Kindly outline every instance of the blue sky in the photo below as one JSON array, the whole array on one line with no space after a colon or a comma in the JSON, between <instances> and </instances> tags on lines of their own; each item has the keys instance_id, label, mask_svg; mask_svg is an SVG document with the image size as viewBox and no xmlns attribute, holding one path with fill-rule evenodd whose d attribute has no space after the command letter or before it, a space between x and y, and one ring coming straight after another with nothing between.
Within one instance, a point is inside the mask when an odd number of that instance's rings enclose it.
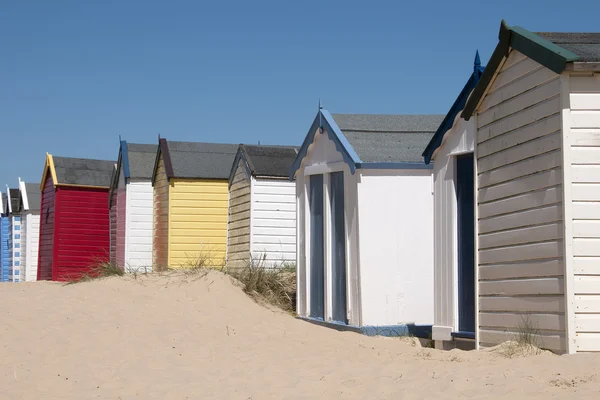
<instances>
[{"instance_id":1,"label":"blue sky","mask_svg":"<svg viewBox=\"0 0 600 400\"><path fill-rule=\"evenodd\" d=\"M330 112L401 114L446 113L471 72L475 49L479 49L484 65L495 47L501 18L532 31L598 31L599 1L578 1L576 8L563 1L438 2L368 1L276 1L90 0L0 0L0 185L16 185L18 175L27 181L40 182L46 152L63 156L116 159L118 151L118 135L131 142L156 143L158 134L171 140L300 145L317 111L319 97Z\"/></svg>"}]
</instances>

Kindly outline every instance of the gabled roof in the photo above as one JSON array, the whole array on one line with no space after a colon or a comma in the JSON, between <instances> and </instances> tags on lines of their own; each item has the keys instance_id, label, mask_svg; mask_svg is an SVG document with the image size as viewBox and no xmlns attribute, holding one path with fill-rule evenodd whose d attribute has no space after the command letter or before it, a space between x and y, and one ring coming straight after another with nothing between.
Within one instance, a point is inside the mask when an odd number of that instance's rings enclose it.
<instances>
[{"instance_id":1,"label":"gabled roof","mask_svg":"<svg viewBox=\"0 0 600 400\"><path fill-rule=\"evenodd\" d=\"M7 199L6 195L3 191L1 194L0 192L0 214L4 215L5 213L6 215L7 209L6 211Z\"/></svg>"},{"instance_id":2,"label":"gabled roof","mask_svg":"<svg viewBox=\"0 0 600 400\"><path fill-rule=\"evenodd\" d=\"M235 156L239 145L231 144L206 143L198 142L186 142L170 141L161 137L155 159L152 182L154 182L158 161L162 155L168 180L174 178L203 179L228 179Z\"/></svg>"},{"instance_id":3,"label":"gabled roof","mask_svg":"<svg viewBox=\"0 0 600 400\"><path fill-rule=\"evenodd\" d=\"M43 192L43 186L48 172L52 173L51 174L54 186L70 186L100 188L109 188L111 181L111 175L114 168L115 161L87 159L83 158L55 157L47 153L46 161L40 187Z\"/></svg>"},{"instance_id":4,"label":"gabled roof","mask_svg":"<svg viewBox=\"0 0 600 400\"><path fill-rule=\"evenodd\" d=\"M457 116L463 109L472 91L476 86L486 67L481 67L479 54L477 51L476 53L473 72L441 124L438 128L428 144L422 154L426 164L429 164L434 155L436 150L441 146L445 135L452 127Z\"/></svg>"},{"instance_id":5,"label":"gabled roof","mask_svg":"<svg viewBox=\"0 0 600 400\"><path fill-rule=\"evenodd\" d=\"M41 210L41 193L39 185L34 183L25 183L19 179L19 188L20 196L18 212L26 211L30 211L35 212Z\"/></svg>"},{"instance_id":6,"label":"gabled roof","mask_svg":"<svg viewBox=\"0 0 600 400\"><path fill-rule=\"evenodd\" d=\"M19 189L9 188L7 188L7 198L8 214L13 215L13 214L17 214L19 211L19 199L20 201Z\"/></svg>"},{"instance_id":7,"label":"gabled roof","mask_svg":"<svg viewBox=\"0 0 600 400\"><path fill-rule=\"evenodd\" d=\"M121 168L123 169L123 174L125 179L152 180L154 164L156 159L157 144L144 144L128 143L125 141L120 141L119 153L115 170L111 182L111 191L115 189L118 185Z\"/></svg>"},{"instance_id":8,"label":"gabled roof","mask_svg":"<svg viewBox=\"0 0 600 400\"><path fill-rule=\"evenodd\" d=\"M444 118L444 115L378 115L356 114L337 114L331 115L328 111L320 109L306 137L290 172L290 178L294 177L308 151L308 147L312 144L318 131L327 131L344 159L349 166L352 173L357 169L383 168L388 169L410 169L431 168L424 164L421 153Z\"/></svg>"},{"instance_id":9,"label":"gabled roof","mask_svg":"<svg viewBox=\"0 0 600 400\"><path fill-rule=\"evenodd\" d=\"M552 32L534 33L517 26L510 26L503 20L500 27L499 36L499 41L478 84L474 90L463 111L462 116L466 120L470 119L492 80L497 70L501 66L503 59L507 56L511 48L516 50L556 73L560 74L566 69L568 64L576 62L584 63L595 62L600 62L600 33L564 33Z\"/></svg>"},{"instance_id":10,"label":"gabled roof","mask_svg":"<svg viewBox=\"0 0 600 400\"><path fill-rule=\"evenodd\" d=\"M229 181L230 186L234 177L240 160L242 160L247 172L248 176L261 177L282 178L284 179L289 177L289 171L298 153L298 147L292 146L250 145L240 144L235 158L232 164Z\"/></svg>"}]
</instances>

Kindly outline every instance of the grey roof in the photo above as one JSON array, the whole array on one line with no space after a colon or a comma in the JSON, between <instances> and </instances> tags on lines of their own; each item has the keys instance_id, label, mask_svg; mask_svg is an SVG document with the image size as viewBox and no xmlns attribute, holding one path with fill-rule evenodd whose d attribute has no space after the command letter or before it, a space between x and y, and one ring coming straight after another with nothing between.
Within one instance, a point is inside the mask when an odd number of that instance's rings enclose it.
<instances>
[{"instance_id":1,"label":"grey roof","mask_svg":"<svg viewBox=\"0 0 600 400\"><path fill-rule=\"evenodd\" d=\"M0 192L2 210L1 208L0 210L0 214L4 214L7 213L8 209L7 208L7 197L6 193L2 192L1 194Z\"/></svg>"},{"instance_id":2,"label":"grey roof","mask_svg":"<svg viewBox=\"0 0 600 400\"><path fill-rule=\"evenodd\" d=\"M173 172L173 177L184 178L228 179L236 153L239 145L231 144L222 144L208 143L168 141L168 146Z\"/></svg>"},{"instance_id":3,"label":"grey roof","mask_svg":"<svg viewBox=\"0 0 600 400\"><path fill-rule=\"evenodd\" d=\"M154 144L142 144L128 143L127 146L128 152L129 168L130 178L151 179L155 162L157 149L158 145Z\"/></svg>"},{"instance_id":4,"label":"grey roof","mask_svg":"<svg viewBox=\"0 0 600 400\"><path fill-rule=\"evenodd\" d=\"M275 146L253 145L240 145L248 163L251 173L255 176L283 177L288 178L290 169L295 160L298 153L298 147L290 146Z\"/></svg>"},{"instance_id":5,"label":"grey roof","mask_svg":"<svg viewBox=\"0 0 600 400\"><path fill-rule=\"evenodd\" d=\"M58 184L75 185L80 185L109 187L111 182L111 175L114 168L115 161L97 160L80 158L54 157L53 158Z\"/></svg>"},{"instance_id":6,"label":"grey roof","mask_svg":"<svg viewBox=\"0 0 600 400\"><path fill-rule=\"evenodd\" d=\"M29 205L29 211L39 211L41 208L41 192L39 184L33 183L25 183L26 192Z\"/></svg>"},{"instance_id":7,"label":"grey roof","mask_svg":"<svg viewBox=\"0 0 600 400\"><path fill-rule=\"evenodd\" d=\"M332 114L334 120L352 146L362 162L423 162L422 152L445 117L444 115L377 115L355 114Z\"/></svg>"},{"instance_id":8,"label":"grey roof","mask_svg":"<svg viewBox=\"0 0 600 400\"><path fill-rule=\"evenodd\" d=\"M576 61L587 62L595 62L600 61L600 33L573 33L551 32L536 32L536 34L549 41L561 47L574 53L580 57L580 59Z\"/></svg>"},{"instance_id":9,"label":"grey roof","mask_svg":"<svg viewBox=\"0 0 600 400\"><path fill-rule=\"evenodd\" d=\"M19 209L20 192L19 189L11 189L13 188L9 189L10 193L10 200L12 213L14 214L18 213Z\"/></svg>"}]
</instances>

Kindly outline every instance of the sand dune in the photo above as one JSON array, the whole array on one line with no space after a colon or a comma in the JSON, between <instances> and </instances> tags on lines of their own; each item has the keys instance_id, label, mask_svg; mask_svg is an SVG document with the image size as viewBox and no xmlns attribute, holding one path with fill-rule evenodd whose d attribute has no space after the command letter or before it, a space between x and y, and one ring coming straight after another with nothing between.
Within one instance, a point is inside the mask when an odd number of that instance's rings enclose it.
<instances>
[{"instance_id":1,"label":"sand dune","mask_svg":"<svg viewBox=\"0 0 600 400\"><path fill-rule=\"evenodd\" d=\"M316 326L261 306L251 300L225 276L215 272L197 279L179 275L115 278L66 286L48 282L0 284L0 399L337 399L479 398L597 398L600 392L599 355L556 356L551 354L507 359L494 352L439 351L412 346L408 340L367 337L352 333L343 333Z\"/></svg>"}]
</instances>

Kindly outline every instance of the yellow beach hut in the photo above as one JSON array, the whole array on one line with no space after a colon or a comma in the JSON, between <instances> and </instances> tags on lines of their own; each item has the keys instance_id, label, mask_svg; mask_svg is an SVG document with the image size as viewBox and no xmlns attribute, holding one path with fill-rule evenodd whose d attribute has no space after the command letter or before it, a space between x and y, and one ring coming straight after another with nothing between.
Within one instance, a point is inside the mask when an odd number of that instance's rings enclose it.
<instances>
[{"instance_id":1,"label":"yellow beach hut","mask_svg":"<svg viewBox=\"0 0 600 400\"><path fill-rule=\"evenodd\" d=\"M153 250L152 261L154 270L164 270L169 267L173 268L199 266L219 267L224 265L226 252L228 207L228 178L239 145L172 141L160 138L152 179L153 191Z\"/></svg>"}]
</instances>

